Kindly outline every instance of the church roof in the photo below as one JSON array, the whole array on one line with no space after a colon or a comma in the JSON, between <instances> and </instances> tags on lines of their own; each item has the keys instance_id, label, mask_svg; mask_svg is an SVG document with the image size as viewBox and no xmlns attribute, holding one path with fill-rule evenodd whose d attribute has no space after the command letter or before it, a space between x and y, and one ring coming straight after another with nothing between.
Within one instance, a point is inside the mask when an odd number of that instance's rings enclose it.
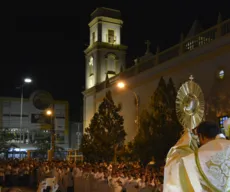
<instances>
[{"instance_id":1,"label":"church roof","mask_svg":"<svg viewBox=\"0 0 230 192\"><path fill-rule=\"evenodd\" d=\"M195 20L192 25L192 26L189 31L186 37L186 39L192 38L193 37L202 32L203 30L202 26L198 20Z\"/></svg>"},{"instance_id":2,"label":"church roof","mask_svg":"<svg viewBox=\"0 0 230 192\"><path fill-rule=\"evenodd\" d=\"M117 19L121 19L121 12L118 10L113 9L104 7L99 7L101 8L97 8L91 15L91 20L92 20L97 17L103 16L112 18Z\"/></svg>"}]
</instances>

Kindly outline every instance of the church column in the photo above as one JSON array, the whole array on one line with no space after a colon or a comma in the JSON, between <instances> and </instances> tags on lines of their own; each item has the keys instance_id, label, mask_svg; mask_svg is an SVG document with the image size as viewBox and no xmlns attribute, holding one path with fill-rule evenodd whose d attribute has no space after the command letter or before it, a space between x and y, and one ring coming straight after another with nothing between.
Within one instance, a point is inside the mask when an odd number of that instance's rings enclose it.
<instances>
[{"instance_id":1,"label":"church column","mask_svg":"<svg viewBox=\"0 0 230 192\"><path fill-rule=\"evenodd\" d=\"M86 99L84 95L83 100L83 106L84 104L83 111L83 135L85 130L86 124Z\"/></svg>"},{"instance_id":2,"label":"church column","mask_svg":"<svg viewBox=\"0 0 230 192\"><path fill-rule=\"evenodd\" d=\"M105 57L105 70L104 68L106 75L108 71L108 57Z\"/></svg>"},{"instance_id":3,"label":"church column","mask_svg":"<svg viewBox=\"0 0 230 192\"><path fill-rule=\"evenodd\" d=\"M95 58L95 82L96 80L95 84L97 84L101 82L100 79L101 81L101 63L100 65L101 59L101 55L97 52L99 51L96 51Z\"/></svg>"},{"instance_id":4,"label":"church column","mask_svg":"<svg viewBox=\"0 0 230 192\"><path fill-rule=\"evenodd\" d=\"M94 104L93 108L94 114L97 110L97 102L96 91L95 89L94 96Z\"/></svg>"},{"instance_id":5,"label":"church column","mask_svg":"<svg viewBox=\"0 0 230 192\"><path fill-rule=\"evenodd\" d=\"M102 42L102 24L100 21L98 24L98 42Z\"/></svg>"},{"instance_id":6,"label":"church column","mask_svg":"<svg viewBox=\"0 0 230 192\"><path fill-rule=\"evenodd\" d=\"M119 60L116 58L114 62L115 62L115 70L116 74L119 74L120 72L121 66L119 64Z\"/></svg>"}]
</instances>

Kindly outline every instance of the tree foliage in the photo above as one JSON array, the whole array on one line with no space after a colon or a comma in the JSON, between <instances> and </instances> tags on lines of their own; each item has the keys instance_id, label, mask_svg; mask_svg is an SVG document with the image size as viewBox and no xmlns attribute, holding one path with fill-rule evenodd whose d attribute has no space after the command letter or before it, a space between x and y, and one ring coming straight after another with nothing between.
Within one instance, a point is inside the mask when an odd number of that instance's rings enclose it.
<instances>
[{"instance_id":1,"label":"tree foliage","mask_svg":"<svg viewBox=\"0 0 230 192\"><path fill-rule=\"evenodd\" d=\"M213 83L209 94L206 99L206 119L211 119L213 120L221 116L230 115L230 91L229 87L230 77L228 76L227 76L222 79L215 79Z\"/></svg>"},{"instance_id":2,"label":"tree foliage","mask_svg":"<svg viewBox=\"0 0 230 192\"><path fill-rule=\"evenodd\" d=\"M98 110L94 115L92 119L88 128L86 128L85 133L82 139L81 149L83 153L84 157L87 161L111 161L114 156L116 151L123 147L126 134L123 123L124 123L124 119L119 113L121 109L121 106L116 106L112 98L111 91L107 92L103 102L99 105Z\"/></svg>"},{"instance_id":3,"label":"tree foliage","mask_svg":"<svg viewBox=\"0 0 230 192\"><path fill-rule=\"evenodd\" d=\"M15 138L16 138L15 134L11 132L7 129L2 129L0 132L0 152L6 153L12 148L17 148L17 145L12 144L10 141L14 139Z\"/></svg>"},{"instance_id":4,"label":"tree foliage","mask_svg":"<svg viewBox=\"0 0 230 192\"><path fill-rule=\"evenodd\" d=\"M177 119L176 114L175 105L176 95L176 91L172 79L170 78L167 84L162 77L159 82L158 86L153 95L150 102L148 109L144 110L141 115L140 129L135 139L134 144L134 152L139 155L140 160L144 163L150 162L153 157L157 163L163 163L166 156L169 150L176 142L180 136L181 132L183 129Z\"/></svg>"},{"instance_id":5,"label":"tree foliage","mask_svg":"<svg viewBox=\"0 0 230 192\"><path fill-rule=\"evenodd\" d=\"M230 91L228 90L224 91L226 92L219 92L215 94L211 95L206 104L206 113L210 119L216 119L216 117L224 116L226 115L230 115Z\"/></svg>"},{"instance_id":6,"label":"tree foliage","mask_svg":"<svg viewBox=\"0 0 230 192\"><path fill-rule=\"evenodd\" d=\"M34 152L34 156L37 156L35 157L43 159L47 158L48 150L52 149L51 148L51 133L49 132L44 132L46 133L41 132L40 135L42 138L36 140L34 144L35 148L36 146L36 151ZM56 144L55 147L55 158L64 159L65 157L64 152L64 148L61 147Z\"/></svg>"},{"instance_id":7,"label":"tree foliage","mask_svg":"<svg viewBox=\"0 0 230 192\"><path fill-rule=\"evenodd\" d=\"M34 144L34 145L36 148L36 152L34 153L36 156L36 157L40 158L44 158L43 159L47 157L48 150L50 149L50 144L51 140L50 137L50 133L45 133L47 132L43 133L41 131L40 136L43 139L37 139Z\"/></svg>"}]
</instances>

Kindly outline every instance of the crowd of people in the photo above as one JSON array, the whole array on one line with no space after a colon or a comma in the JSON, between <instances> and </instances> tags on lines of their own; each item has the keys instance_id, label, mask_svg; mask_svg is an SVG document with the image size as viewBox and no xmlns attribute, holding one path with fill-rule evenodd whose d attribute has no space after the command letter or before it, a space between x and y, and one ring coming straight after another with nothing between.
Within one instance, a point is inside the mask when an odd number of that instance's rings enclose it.
<instances>
[{"instance_id":1,"label":"crowd of people","mask_svg":"<svg viewBox=\"0 0 230 192\"><path fill-rule=\"evenodd\" d=\"M67 192L125 192L123 191L130 192L159 192L163 191L162 187L163 177L163 169L157 169L153 166L143 167L138 162L122 163L117 164L97 163L93 164L85 163L78 164L65 161L51 161L53 162L45 161L43 162L31 159L29 160L14 160L0 161L0 186L7 187L24 186L34 188L35 191L40 192L54 191Z\"/></svg>"},{"instance_id":2,"label":"crowd of people","mask_svg":"<svg viewBox=\"0 0 230 192\"><path fill-rule=\"evenodd\" d=\"M31 159L23 160L0 160L0 186L5 186L9 187L22 186L34 187L36 192L129 192L163 192L167 192L192 191L196 192L211 191L217 191L226 192L230 191L230 169L229 165L230 159L230 142L214 122L203 121L194 130L185 130L183 134L176 144L171 148L167 156L165 166L160 168L155 166L154 162L144 167L139 162L113 163L81 163L62 161L40 161Z\"/></svg>"}]
</instances>

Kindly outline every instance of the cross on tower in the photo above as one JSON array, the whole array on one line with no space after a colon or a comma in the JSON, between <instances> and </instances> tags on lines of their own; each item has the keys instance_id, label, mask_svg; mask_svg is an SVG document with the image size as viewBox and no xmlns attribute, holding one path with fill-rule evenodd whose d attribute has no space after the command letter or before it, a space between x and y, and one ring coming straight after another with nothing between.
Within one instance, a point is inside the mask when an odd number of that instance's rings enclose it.
<instances>
[{"instance_id":1,"label":"cross on tower","mask_svg":"<svg viewBox=\"0 0 230 192\"><path fill-rule=\"evenodd\" d=\"M151 43L148 39L145 43L147 46L146 53L145 54L151 53L150 52L150 45Z\"/></svg>"}]
</instances>

